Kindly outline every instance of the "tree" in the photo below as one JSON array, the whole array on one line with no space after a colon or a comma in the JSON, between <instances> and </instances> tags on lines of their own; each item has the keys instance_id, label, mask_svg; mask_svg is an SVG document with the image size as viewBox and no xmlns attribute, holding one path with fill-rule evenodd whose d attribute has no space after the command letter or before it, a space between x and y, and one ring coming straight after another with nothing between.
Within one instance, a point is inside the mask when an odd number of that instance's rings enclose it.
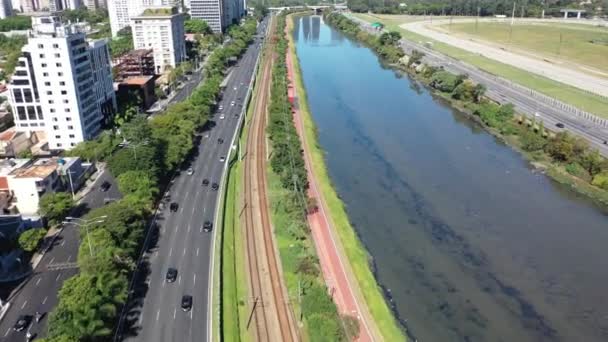
<instances>
[{"instance_id":1,"label":"tree","mask_svg":"<svg viewBox=\"0 0 608 342\"><path fill-rule=\"evenodd\" d=\"M18 153L17 156L19 158L29 159L33 157L33 154L29 148Z\"/></svg>"},{"instance_id":2,"label":"tree","mask_svg":"<svg viewBox=\"0 0 608 342\"><path fill-rule=\"evenodd\" d=\"M151 201L158 192L155 179L151 177L147 171L128 171L118 176L118 185L121 192L126 195L128 194L132 194L147 201Z\"/></svg>"},{"instance_id":3,"label":"tree","mask_svg":"<svg viewBox=\"0 0 608 342\"><path fill-rule=\"evenodd\" d=\"M147 144L142 143L135 145L131 145L116 152L108 160L108 165L113 175L118 176L128 171L136 170L147 171L156 178L161 172L161 166L158 162L162 162L162 158L159 154L157 147L154 141L152 141Z\"/></svg>"},{"instance_id":4,"label":"tree","mask_svg":"<svg viewBox=\"0 0 608 342\"><path fill-rule=\"evenodd\" d=\"M424 53L423 53L418 50L414 49L412 52L407 64L408 68L409 67L414 64L419 64L424 56Z\"/></svg>"},{"instance_id":5,"label":"tree","mask_svg":"<svg viewBox=\"0 0 608 342\"><path fill-rule=\"evenodd\" d=\"M593 177L597 174L603 171L602 169L605 161L596 149L592 151L588 151L582 154L578 159L579 164Z\"/></svg>"},{"instance_id":6,"label":"tree","mask_svg":"<svg viewBox=\"0 0 608 342\"><path fill-rule=\"evenodd\" d=\"M210 34L212 34L213 33L206 21L199 19L190 19L185 21L184 25L184 29L186 33Z\"/></svg>"},{"instance_id":7,"label":"tree","mask_svg":"<svg viewBox=\"0 0 608 342\"><path fill-rule=\"evenodd\" d=\"M75 204L71 194L64 192L54 192L45 194L40 198L39 205L39 214L46 217L50 225L54 225L60 223L68 214Z\"/></svg>"},{"instance_id":8,"label":"tree","mask_svg":"<svg viewBox=\"0 0 608 342\"><path fill-rule=\"evenodd\" d=\"M34 228L22 232L19 237L18 241L20 248L27 252L32 252L36 250L42 240L45 236L47 232L44 228Z\"/></svg>"},{"instance_id":9,"label":"tree","mask_svg":"<svg viewBox=\"0 0 608 342\"><path fill-rule=\"evenodd\" d=\"M386 32L382 33L379 39L379 42L383 45L396 45L401 38L401 34L399 32L395 31L389 31L391 32Z\"/></svg>"},{"instance_id":10,"label":"tree","mask_svg":"<svg viewBox=\"0 0 608 342\"><path fill-rule=\"evenodd\" d=\"M527 151L531 152L541 150L547 145L547 140L540 135L531 130L526 130L521 134L520 139L522 144L522 148Z\"/></svg>"},{"instance_id":11,"label":"tree","mask_svg":"<svg viewBox=\"0 0 608 342\"><path fill-rule=\"evenodd\" d=\"M474 100L477 104L478 103L480 102L482 97L485 93L487 89L483 84L478 84L480 83L476 84L473 90L473 94Z\"/></svg>"},{"instance_id":12,"label":"tree","mask_svg":"<svg viewBox=\"0 0 608 342\"><path fill-rule=\"evenodd\" d=\"M146 141L150 141L152 132L147 119L144 115L136 115L129 121L125 123L121 126L121 134L123 138L133 145L143 143Z\"/></svg>"},{"instance_id":13,"label":"tree","mask_svg":"<svg viewBox=\"0 0 608 342\"><path fill-rule=\"evenodd\" d=\"M550 139L545 149L548 154L555 160L565 162L570 161L574 155L574 139L566 132L558 132L556 136Z\"/></svg>"}]
</instances>

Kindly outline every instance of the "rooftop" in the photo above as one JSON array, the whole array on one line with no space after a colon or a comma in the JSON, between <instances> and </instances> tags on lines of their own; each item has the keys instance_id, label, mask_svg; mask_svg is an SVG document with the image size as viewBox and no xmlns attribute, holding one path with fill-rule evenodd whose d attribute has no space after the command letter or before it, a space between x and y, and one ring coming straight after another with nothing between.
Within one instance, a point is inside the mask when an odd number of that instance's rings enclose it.
<instances>
[{"instance_id":1,"label":"rooftop","mask_svg":"<svg viewBox=\"0 0 608 342\"><path fill-rule=\"evenodd\" d=\"M150 81L153 77L154 76L139 76L137 77L131 77L126 79L119 83L122 83L120 84L135 85L140 85L138 86L144 85Z\"/></svg>"},{"instance_id":2,"label":"rooftop","mask_svg":"<svg viewBox=\"0 0 608 342\"><path fill-rule=\"evenodd\" d=\"M148 8L144 10L142 14L136 17L136 18L155 17L169 17L174 15L178 15L179 13L176 7L157 7L153 8Z\"/></svg>"},{"instance_id":3,"label":"rooftop","mask_svg":"<svg viewBox=\"0 0 608 342\"><path fill-rule=\"evenodd\" d=\"M0 176L5 176L9 174L14 170L18 169L30 162L30 159L2 159L4 160L0 160Z\"/></svg>"},{"instance_id":4,"label":"rooftop","mask_svg":"<svg viewBox=\"0 0 608 342\"><path fill-rule=\"evenodd\" d=\"M57 168L57 164L49 164L45 165L33 165L29 167L16 170L12 172L15 178L45 178L52 174Z\"/></svg>"}]
</instances>

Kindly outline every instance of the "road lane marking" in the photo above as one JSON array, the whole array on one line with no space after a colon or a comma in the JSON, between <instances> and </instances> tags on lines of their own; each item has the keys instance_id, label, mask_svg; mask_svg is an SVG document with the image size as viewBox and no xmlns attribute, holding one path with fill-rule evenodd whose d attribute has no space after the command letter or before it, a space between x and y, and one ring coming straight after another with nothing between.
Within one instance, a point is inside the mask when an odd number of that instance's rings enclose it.
<instances>
[{"instance_id":1,"label":"road lane marking","mask_svg":"<svg viewBox=\"0 0 608 342\"><path fill-rule=\"evenodd\" d=\"M22 303L21 309L22 309L26 306L27 302L27 301L28 300L24 301L23 305Z\"/></svg>"},{"instance_id":2,"label":"road lane marking","mask_svg":"<svg viewBox=\"0 0 608 342\"><path fill-rule=\"evenodd\" d=\"M54 260L54 258L53 256L49 262L49 264L52 264Z\"/></svg>"},{"instance_id":3,"label":"road lane marking","mask_svg":"<svg viewBox=\"0 0 608 342\"><path fill-rule=\"evenodd\" d=\"M11 328L9 328L4 335L5 338L10 332Z\"/></svg>"},{"instance_id":4,"label":"road lane marking","mask_svg":"<svg viewBox=\"0 0 608 342\"><path fill-rule=\"evenodd\" d=\"M173 317L175 321L176 315L176 309L174 309L174 314Z\"/></svg>"},{"instance_id":5,"label":"road lane marking","mask_svg":"<svg viewBox=\"0 0 608 342\"><path fill-rule=\"evenodd\" d=\"M191 225L189 223L188 227L188 231L189 233L191 229Z\"/></svg>"},{"instance_id":6,"label":"road lane marking","mask_svg":"<svg viewBox=\"0 0 608 342\"><path fill-rule=\"evenodd\" d=\"M58 281L61 275L61 273L59 273L56 278L56 283Z\"/></svg>"},{"instance_id":7,"label":"road lane marking","mask_svg":"<svg viewBox=\"0 0 608 342\"><path fill-rule=\"evenodd\" d=\"M68 264L69 263L71 258L71 255L69 255L67 259Z\"/></svg>"},{"instance_id":8,"label":"road lane marking","mask_svg":"<svg viewBox=\"0 0 608 342\"><path fill-rule=\"evenodd\" d=\"M184 257L186 253L186 249L184 249L183 251L183 255Z\"/></svg>"},{"instance_id":9,"label":"road lane marking","mask_svg":"<svg viewBox=\"0 0 608 342\"><path fill-rule=\"evenodd\" d=\"M196 254L198 257L199 253L199 249L197 246Z\"/></svg>"},{"instance_id":10,"label":"road lane marking","mask_svg":"<svg viewBox=\"0 0 608 342\"><path fill-rule=\"evenodd\" d=\"M172 248L171 246L169 255L171 258L172 254Z\"/></svg>"},{"instance_id":11,"label":"road lane marking","mask_svg":"<svg viewBox=\"0 0 608 342\"><path fill-rule=\"evenodd\" d=\"M143 317L143 316L140 312L140 316L138 321L138 325L140 326L142 325Z\"/></svg>"},{"instance_id":12,"label":"road lane marking","mask_svg":"<svg viewBox=\"0 0 608 342\"><path fill-rule=\"evenodd\" d=\"M183 211L184 207L181 207L180 212L180 214L184 212Z\"/></svg>"},{"instance_id":13,"label":"road lane marking","mask_svg":"<svg viewBox=\"0 0 608 342\"><path fill-rule=\"evenodd\" d=\"M202 234L202 227L201 225L200 231Z\"/></svg>"},{"instance_id":14,"label":"road lane marking","mask_svg":"<svg viewBox=\"0 0 608 342\"><path fill-rule=\"evenodd\" d=\"M48 298L48 296L47 296L43 299L42 304L44 305L46 302Z\"/></svg>"},{"instance_id":15,"label":"road lane marking","mask_svg":"<svg viewBox=\"0 0 608 342\"><path fill-rule=\"evenodd\" d=\"M157 322L159 319L160 309L157 311L156 320Z\"/></svg>"},{"instance_id":16,"label":"road lane marking","mask_svg":"<svg viewBox=\"0 0 608 342\"><path fill-rule=\"evenodd\" d=\"M37 286L38 286L41 280L41 277L39 277L35 284Z\"/></svg>"},{"instance_id":17,"label":"road lane marking","mask_svg":"<svg viewBox=\"0 0 608 342\"><path fill-rule=\"evenodd\" d=\"M190 318L192 321L193 315L193 311L195 310L191 310L190 313ZM190 326L190 337L192 334L192 326Z\"/></svg>"},{"instance_id":18,"label":"road lane marking","mask_svg":"<svg viewBox=\"0 0 608 342\"><path fill-rule=\"evenodd\" d=\"M178 284L181 284L181 274L178 278Z\"/></svg>"},{"instance_id":19,"label":"road lane marking","mask_svg":"<svg viewBox=\"0 0 608 342\"><path fill-rule=\"evenodd\" d=\"M193 282L195 286L196 283L196 272L194 275Z\"/></svg>"}]
</instances>

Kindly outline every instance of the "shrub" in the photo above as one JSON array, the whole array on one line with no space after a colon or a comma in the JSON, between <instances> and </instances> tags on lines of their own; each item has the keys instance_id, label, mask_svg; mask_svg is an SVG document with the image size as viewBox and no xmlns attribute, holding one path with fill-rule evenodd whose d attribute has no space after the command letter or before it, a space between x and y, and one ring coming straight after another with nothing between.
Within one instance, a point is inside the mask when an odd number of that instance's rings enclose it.
<instances>
[{"instance_id":1,"label":"shrub","mask_svg":"<svg viewBox=\"0 0 608 342\"><path fill-rule=\"evenodd\" d=\"M47 231L42 228L33 228L35 229L30 229L22 232L19 237L18 241L20 248L27 252L32 252L36 250L42 240L46 235Z\"/></svg>"}]
</instances>

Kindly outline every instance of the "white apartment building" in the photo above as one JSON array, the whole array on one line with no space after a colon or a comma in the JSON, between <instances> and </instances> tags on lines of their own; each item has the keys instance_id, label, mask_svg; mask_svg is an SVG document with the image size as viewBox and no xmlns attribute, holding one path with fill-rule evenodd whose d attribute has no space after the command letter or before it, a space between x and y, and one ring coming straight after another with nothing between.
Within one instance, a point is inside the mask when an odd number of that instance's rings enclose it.
<instances>
[{"instance_id":1,"label":"white apartment building","mask_svg":"<svg viewBox=\"0 0 608 342\"><path fill-rule=\"evenodd\" d=\"M181 0L107 0L107 5L111 28L112 36L116 36L119 30L131 25L130 19L143 13L146 8L163 6L174 7L181 7Z\"/></svg>"},{"instance_id":2,"label":"white apartment building","mask_svg":"<svg viewBox=\"0 0 608 342\"><path fill-rule=\"evenodd\" d=\"M196 19L201 19L207 22L207 23L214 33L221 33L223 29L227 26L223 15L224 7L224 0L190 0L188 8L190 9L191 18Z\"/></svg>"},{"instance_id":3,"label":"white apartment building","mask_svg":"<svg viewBox=\"0 0 608 342\"><path fill-rule=\"evenodd\" d=\"M50 150L68 150L78 143L95 137L99 131L103 120L102 108L104 103L115 107L115 98L107 90L107 83L111 81L112 76L109 67L109 56L105 42L101 41L88 44L84 35L75 25L62 25L56 17L34 17L32 30L9 87L11 104L17 130L22 131L45 131Z\"/></svg>"},{"instance_id":4,"label":"white apartment building","mask_svg":"<svg viewBox=\"0 0 608 342\"><path fill-rule=\"evenodd\" d=\"M161 73L165 71L168 66L174 67L186 59L184 32L184 15L177 12L176 8L164 7L146 9L141 15L131 19L134 45L134 49L152 49L154 54L154 58L156 73Z\"/></svg>"},{"instance_id":5,"label":"white apartment building","mask_svg":"<svg viewBox=\"0 0 608 342\"><path fill-rule=\"evenodd\" d=\"M12 1L10 0L0 0L0 19L3 19L12 15L13 13L13 8Z\"/></svg>"}]
</instances>

